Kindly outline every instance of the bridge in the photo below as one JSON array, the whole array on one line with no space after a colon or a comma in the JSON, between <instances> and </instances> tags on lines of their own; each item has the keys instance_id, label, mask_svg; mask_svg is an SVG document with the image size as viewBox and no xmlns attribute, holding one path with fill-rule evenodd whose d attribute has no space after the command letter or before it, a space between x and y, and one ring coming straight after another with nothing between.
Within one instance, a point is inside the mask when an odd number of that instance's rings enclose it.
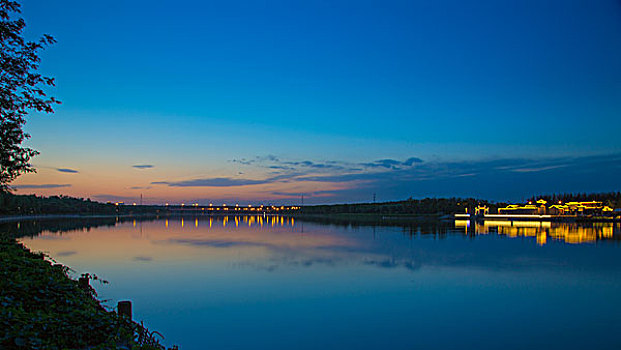
<instances>
[{"instance_id":1,"label":"bridge","mask_svg":"<svg viewBox=\"0 0 621 350\"><path fill-rule=\"evenodd\" d=\"M181 204L183 205L168 205L164 206L171 212L180 213L194 213L217 214L231 214L276 213L288 213L299 210L300 206L281 206L267 205L251 206L253 205L243 206L238 205L230 206L224 205L216 206L211 204L207 206L201 206L197 204L187 205Z\"/></svg>"}]
</instances>

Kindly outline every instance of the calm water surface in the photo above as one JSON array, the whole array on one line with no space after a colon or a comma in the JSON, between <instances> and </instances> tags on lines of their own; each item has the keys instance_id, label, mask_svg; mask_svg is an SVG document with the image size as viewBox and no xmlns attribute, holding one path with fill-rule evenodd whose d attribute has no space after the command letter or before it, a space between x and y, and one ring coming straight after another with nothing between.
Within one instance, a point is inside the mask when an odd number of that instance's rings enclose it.
<instances>
[{"instance_id":1,"label":"calm water surface","mask_svg":"<svg viewBox=\"0 0 621 350\"><path fill-rule=\"evenodd\" d=\"M224 218L178 218L166 220L112 222L107 225L36 222L12 223L14 229L32 233L20 240L32 249L47 252L52 258L73 268L77 273L90 272L111 282L107 285L93 284L110 307L127 298L134 302L134 317L166 336L164 344L179 344L181 349L515 349L537 348L558 349L621 349L621 249L618 226L607 224L585 226L537 223L470 225L464 222L393 227L334 225L296 221L280 217L232 217Z\"/></svg>"}]
</instances>

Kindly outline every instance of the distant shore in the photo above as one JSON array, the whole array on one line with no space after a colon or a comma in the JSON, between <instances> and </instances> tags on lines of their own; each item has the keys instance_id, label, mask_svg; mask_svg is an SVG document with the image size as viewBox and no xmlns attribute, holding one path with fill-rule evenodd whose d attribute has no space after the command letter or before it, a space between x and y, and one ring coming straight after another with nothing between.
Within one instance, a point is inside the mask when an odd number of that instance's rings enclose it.
<instances>
[{"instance_id":1,"label":"distant shore","mask_svg":"<svg viewBox=\"0 0 621 350\"><path fill-rule=\"evenodd\" d=\"M0 216L0 223L9 222L14 222L28 220L35 220L68 219L86 219L109 218L119 217L120 218L133 218L131 217L142 218L156 217L162 214L151 213L142 213L140 214L124 214L120 215L108 214L95 214L91 215L81 214L52 214L30 215L18 215Z\"/></svg>"}]
</instances>

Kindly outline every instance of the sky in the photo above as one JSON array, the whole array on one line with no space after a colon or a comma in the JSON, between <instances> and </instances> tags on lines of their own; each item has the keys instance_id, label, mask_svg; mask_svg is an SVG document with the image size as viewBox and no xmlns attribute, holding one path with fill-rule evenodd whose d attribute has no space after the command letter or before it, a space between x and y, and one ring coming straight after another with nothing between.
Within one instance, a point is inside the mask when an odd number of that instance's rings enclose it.
<instances>
[{"instance_id":1,"label":"sky","mask_svg":"<svg viewBox=\"0 0 621 350\"><path fill-rule=\"evenodd\" d=\"M56 1L22 0L29 39L48 32L59 42L42 53L41 72L56 77L56 88L48 91L63 102L53 115L31 115L26 128L32 137L26 144L42 152L32 161L39 172L22 176L15 183L16 193L63 194L103 201L137 202L142 193L145 203L265 203L300 204L302 194L306 204L378 201L431 197L471 196L495 200L521 200L540 193L618 191L621 171L621 0L577 1L487 1L182 1Z\"/></svg>"}]
</instances>

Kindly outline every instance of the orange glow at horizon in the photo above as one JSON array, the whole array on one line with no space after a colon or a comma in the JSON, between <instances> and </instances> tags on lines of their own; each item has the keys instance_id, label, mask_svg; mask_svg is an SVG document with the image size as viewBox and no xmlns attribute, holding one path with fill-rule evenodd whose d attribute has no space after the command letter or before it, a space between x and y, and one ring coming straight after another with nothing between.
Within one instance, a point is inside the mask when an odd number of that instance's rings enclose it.
<instances>
[{"instance_id":1,"label":"orange glow at horizon","mask_svg":"<svg viewBox=\"0 0 621 350\"><path fill-rule=\"evenodd\" d=\"M191 174L183 174L176 170L155 168L147 171L138 171L131 169L115 172L111 170L119 166L104 163L93 164L94 168L82 170L78 173L72 174L62 173L46 167L39 167L38 173L30 174L25 174L16 180L14 185L34 185L57 184L65 187L47 188L25 188L16 190L15 194L34 194L43 196L64 195L81 198L89 198L100 202L113 201L123 201L127 203L139 202L142 194L144 204L179 204L187 201L196 206L196 199L207 198L211 200L237 198L242 201L263 202L267 200L278 200L299 201L299 195L286 195L282 193L311 193L321 188L323 193L313 194L314 198L328 198L332 195L328 192L349 189L355 187L359 182L340 183L305 181L299 181L277 182L264 184L220 187L194 187L170 186L163 184L152 184L156 179L169 178L192 178ZM226 177L226 173L212 175ZM262 178L259 173L254 178ZM236 207L243 206L238 203Z\"/></svg>"}]
</instances>

